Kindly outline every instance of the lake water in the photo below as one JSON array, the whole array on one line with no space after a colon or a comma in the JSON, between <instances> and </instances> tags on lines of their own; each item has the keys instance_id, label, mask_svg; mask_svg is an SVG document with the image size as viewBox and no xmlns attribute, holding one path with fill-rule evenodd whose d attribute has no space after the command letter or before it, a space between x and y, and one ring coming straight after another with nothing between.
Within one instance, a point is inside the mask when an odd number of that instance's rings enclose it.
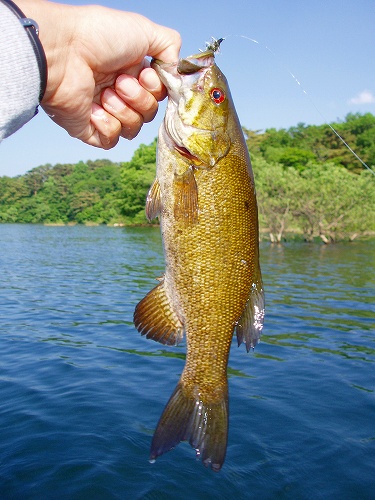
<instances>
[{"instance_id":1,"label":"lake water","mask_svg":"<svg viewBox=\"0 0 375 500\"><path fill-rule=\"evenodd\" d=\"M160 276L164 268L159 228L51 227L24 225L0 225L0 499L271 499L375 499L375 324L374 243L356 243L327 246L306 244L260 245L267 304L264 334L254 353L246 354L244 346L238 348L234 340L229 362L230 426L226 463L218 474L204 468L189 445L183 443L151 464L147 461L153 430L184 366L184 346L168 348L140 336L131 323L134 307Z\"/></svg>"}]
</instances>

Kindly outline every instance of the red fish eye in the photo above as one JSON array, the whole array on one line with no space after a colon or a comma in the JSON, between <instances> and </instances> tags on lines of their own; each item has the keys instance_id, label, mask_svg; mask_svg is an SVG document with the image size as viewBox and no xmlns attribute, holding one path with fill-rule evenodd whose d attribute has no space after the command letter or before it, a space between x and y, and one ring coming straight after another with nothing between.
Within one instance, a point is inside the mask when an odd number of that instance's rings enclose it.
<instances>
[{"instance_id":1,"label":"red fish eye","mask_svg":"<svg viewBox=\"0 0 375 500\"><path fill-rule=\"evenodd\" d=\"M219 88L213 88L211 91L211 97L213 101L217 104L218 104L222 103L225 99L225 95L224 91Z\"/></svg>"}]
</instances>

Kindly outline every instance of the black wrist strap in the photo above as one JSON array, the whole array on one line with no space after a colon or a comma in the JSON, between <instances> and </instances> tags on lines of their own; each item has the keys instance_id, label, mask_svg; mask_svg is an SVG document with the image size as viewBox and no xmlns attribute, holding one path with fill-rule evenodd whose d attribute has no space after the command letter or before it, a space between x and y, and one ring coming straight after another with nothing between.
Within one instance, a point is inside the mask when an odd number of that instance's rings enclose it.
<instances>
[{"instance_id":1,"label":"black wrist strap","mask_svg":"<svg viewBox=\"0 0 375 500\"><path fill-rule=\"evenodd\" d=\"M16 4L11 0L0 0L5 5L19 18L21 24L25 29L28 35L34 51L37 60L40 76L40 85L39 102L41 102L45 92L47 84L47 78L48 74L47 69L47 62L44 50L38 36L39 32L38 24L33 20L26 17Z\"/></svg>"}]
</instances>

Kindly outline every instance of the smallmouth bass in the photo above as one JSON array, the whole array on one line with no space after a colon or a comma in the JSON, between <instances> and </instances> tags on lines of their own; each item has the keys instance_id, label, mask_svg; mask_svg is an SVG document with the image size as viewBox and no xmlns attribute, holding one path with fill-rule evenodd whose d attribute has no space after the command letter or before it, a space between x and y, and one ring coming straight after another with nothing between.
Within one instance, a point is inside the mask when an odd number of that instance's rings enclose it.
<instances>
[{"instance_id":1,"label":"smallmouth bass","mask_svg":"<svg viewBox=\"0 0 375 500\"><path fill-rule=\"evenodd\" d=\"M153 60L152 65L168 90L168 103L164 120L159 130L156 178L150 189L146 202L146 214L149 220L158 216L160 220L166 266L165 274L158 285L137 305L134 315L135 326L142 335L164 344L175 345L186 335L187 354L185 366L179 381L160 419L152 441L150 459L154 460L186 439L206 466L218 471L224 463L227 445L228 421L228 397L227 364L233 335L236 331L238 345L244 342L248 351L257 344L263 326L264 298L259 259L258 215L254 181L249 154L225 77L215 63L215 51L218 46L208 46L206 51L172 63Z\"/></svg>"}]
</instances>

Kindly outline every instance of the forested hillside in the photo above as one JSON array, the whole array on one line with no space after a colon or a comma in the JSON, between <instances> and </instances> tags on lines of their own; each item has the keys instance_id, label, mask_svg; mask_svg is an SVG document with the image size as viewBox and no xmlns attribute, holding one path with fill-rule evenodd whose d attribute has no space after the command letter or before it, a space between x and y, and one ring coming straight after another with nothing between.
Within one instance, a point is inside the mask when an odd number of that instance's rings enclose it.
<instances>
[{"instance_id":1,"label":"forested hillside","mask_svg":"<svg viewBox=\"0 0 375 500\"><path fill-rule=\"evenodd\" d=\"M320 239L326 242L350 239L375 232L375 178L353 155L327 125L313 126L300 124L289 129L269 129L263 132L244 129L245 135L252 159L256 181L262 236L273 241L280 241L293 235L299 235L306 240ZM0 177L0 222L47 223L147 224L144 212L146 194L155 174L156 140L149 145L140 145L131 161L118 164L105 160L81 162L75 165L69 164L46 165L35 168L18 178ZM332 125L358 155L370 166L375 169L375 116L368 114L349 114L344 121Z\"/></svg>"},{"instance_id":2,"label":"forested hillside","mask_svg":"<svg viewBox=\"0 0 375 500\"><path fill-rule=\"evenodd\" d=\"M309 163L319 163L331 162L336 165L341 166L354 173L360 173L364 168L352 153L332 130L333 127L337 132L367 165L375 166L375 116L369 113L363 115L357 114L348 114L343 122L331 123L332 128L327 124L310 126L300 123L296 126L288 129L268 129L264 132L244 130L249 148L253 156L261 157L269 163L278 163L286 167L293 167L300 171L306 168Z\"/></svg>"},{"instance_id":3,"label":"forested hillside","mask_svg":"<svg viewBox=\"0 0 375 500\"><path fill-rule=\"evenodd\" d=\"M0 222L41 223L65 223L72 222L83 223L90 222L107 223L119 218L121 210L120 200L123 187L121 179L121 169L119 165L106 160L80 162L76 165L70 164L45 165L33 169L22 176L13 178L5 177L0 177Z\"/></svg>"}]
</instances>

